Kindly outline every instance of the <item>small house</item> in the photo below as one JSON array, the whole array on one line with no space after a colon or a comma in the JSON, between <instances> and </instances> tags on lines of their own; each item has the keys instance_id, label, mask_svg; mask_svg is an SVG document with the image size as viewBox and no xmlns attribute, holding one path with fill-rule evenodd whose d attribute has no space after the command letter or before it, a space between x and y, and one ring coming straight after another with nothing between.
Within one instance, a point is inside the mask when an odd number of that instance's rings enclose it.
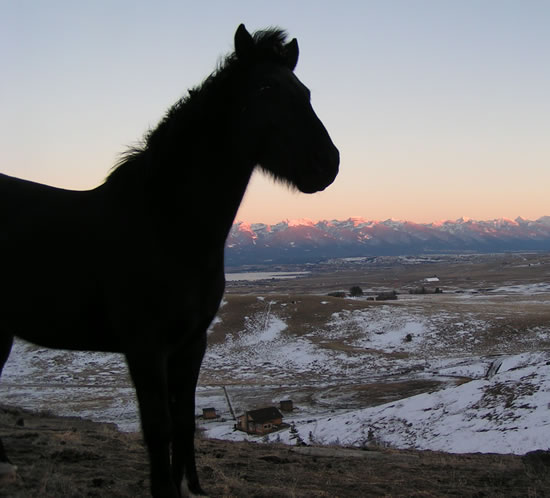
<instances>
[{"instance_id":1,"label":"small house","mask_svg":"<svg viewBox=\"0 0 550 498\"><path fill-rule=\"evenodd\" d=\"M397 293L394 289L393 291L379 293L376 297L376 301L396 300L397 300Z\"/></svg>"},{"instance_id":2,"label":"small house","mask_svg":"<svg viewBox=\"0 0 550 498\"><path fill-rule=\"evenodd\" d=\"M432 283L436 282L438 282L441 280L436 276L432 276L434 277L428 277L423 280L426 282Z\"/></svg>"},{"instance_id":3,"label":"small house","mask_svg":"<svg viewBox=\"0 0 550 498\"><path fill-rule=\"evenodd\" d=\"M203 413L202 418L206 420L210 420L215 419L218 417L215 408L203 408Z\"/></svg>"},{"instance_id":4,"label":"small house","mask_svg":"<svg viewBox=\"0 0 550 498\"><path fill-rule=\"evenodd\" d=\"M281 411L290 412L292 412L294 408L293 407L293 401L291 400L281 400L280 403L280 407L279 407Z\"/></svg>"},{"instance_id":5,"label":"small house","mask_svg":"<svg viewBox=\"0 0 550 498\"><path fill-rule=\"evenodd\" d=\"M275 407L268 407L249 411L238 417L236 427L238 429L251 434L263 435L278 430L282 423L283 416L279 410Z\"/></svg>"}]
</instances>

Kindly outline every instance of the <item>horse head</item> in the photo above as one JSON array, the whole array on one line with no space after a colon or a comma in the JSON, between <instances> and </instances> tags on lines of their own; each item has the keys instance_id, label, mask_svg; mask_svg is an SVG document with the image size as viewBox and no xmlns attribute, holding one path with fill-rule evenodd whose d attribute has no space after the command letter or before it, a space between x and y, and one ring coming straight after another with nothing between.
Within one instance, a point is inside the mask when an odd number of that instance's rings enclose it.
<instances>
[{"instance_id":1,"label":"horse head","mask_svg":"<svg viewBox=\"0 0 550 498\"><path fill-rule=\"evenodd\" d=\"M310 103L310 91L294 74L299 52L296 38L285 44L285 32L276 30L263 31L250 35L242 23L235 33L235 56L245 72L240 106L239 131L242 140L246 141L254 162L274 177L305 193L312 193L323 190L332 183L338 173L339 153L322 123L316 115Z\"/></svg>"}]
</instances>

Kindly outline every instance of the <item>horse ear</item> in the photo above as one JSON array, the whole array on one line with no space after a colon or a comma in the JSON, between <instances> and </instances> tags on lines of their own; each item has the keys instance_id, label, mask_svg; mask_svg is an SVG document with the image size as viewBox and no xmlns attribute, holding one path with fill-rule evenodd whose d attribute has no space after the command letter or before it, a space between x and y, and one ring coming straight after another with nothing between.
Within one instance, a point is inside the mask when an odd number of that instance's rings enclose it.
<instances>
[{"instance_id":1,"label":"horse ear","mask_svg":"<svg viewBox=\"0 0 550 498\"><path fill-rule=\"evenodd\" d=\"M291 70L294 70L297 64L299 53L298 43L295 37L286 46L286 52L285 56L287 65Z\"/></svg>"},{"instance_id":2,"label":"horse ear","mask_svg":"<svg viewBox=\"0 0 550 498\"><path fill-rule=\"evenodd\" d=\"M251 60L253 55L254 49L254 41L251 35L246 29L244 24L240 24L236 31L234 39L235 47L235 51L236 55L239 60L244 61Z\"/></svg>"}]
</instances>

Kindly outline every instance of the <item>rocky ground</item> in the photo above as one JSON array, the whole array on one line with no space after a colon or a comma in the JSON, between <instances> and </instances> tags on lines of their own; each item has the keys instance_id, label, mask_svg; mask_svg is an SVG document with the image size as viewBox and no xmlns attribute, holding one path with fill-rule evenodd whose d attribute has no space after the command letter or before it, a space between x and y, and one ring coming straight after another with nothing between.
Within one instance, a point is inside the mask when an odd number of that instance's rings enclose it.
<instances>
[{"instance_id":1,"label":"rocky ground","mask_svg":"<svg viewBox=\"0 0 550 498\"><path fill-rule=\"evenodd\" d=\"M199 438L197 453L199 470L204 487L212 497L315 497L406 496L537 497L550 496L550 452L535 452L524 456L477 454L456 455L438 452L383 450L364 451L329 447L301 447L248 443L233 443ZM17 498L30 497L148 497L148 467L140 434L118 432L114 425L96 423L77 418L63 418L3 407L0 411L0 434L12 461L18 468L16 475L5 475L0 482L0 496Z\"/></svg>"}]
</instances>

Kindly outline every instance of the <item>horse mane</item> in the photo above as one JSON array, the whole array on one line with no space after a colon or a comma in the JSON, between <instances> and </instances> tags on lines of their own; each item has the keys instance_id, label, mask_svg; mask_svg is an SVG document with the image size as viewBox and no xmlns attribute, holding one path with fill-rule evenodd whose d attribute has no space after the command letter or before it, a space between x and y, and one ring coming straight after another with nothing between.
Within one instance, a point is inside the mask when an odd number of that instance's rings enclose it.
<instances>
[{"instance_id":1,"label":"horse mane","mask_svg":"<svg viewBox=\"0 0 550 498\"><path fill-rule=\"evenodd\" d=\"M254 60L244 62L239 60L235 52L226 55L218 64L217 68L199 85L188 90L188 93L171 106L157 126L147 131L142 139L122 153L108 175L106 181L115 181L126 173L136 169L135 164L141 160L146 153L153 151L168 135L172 135L175 127L181 131L182 125L182 115L194 115L193 111L202 112L208 109L210 96L218 92L225 82L238 72L243 70L249 65L267 61L277 63L285 63L287 32L279 28L270 28L257 31L252 35L254 42Z\"/></svg>"}]
</instances>

